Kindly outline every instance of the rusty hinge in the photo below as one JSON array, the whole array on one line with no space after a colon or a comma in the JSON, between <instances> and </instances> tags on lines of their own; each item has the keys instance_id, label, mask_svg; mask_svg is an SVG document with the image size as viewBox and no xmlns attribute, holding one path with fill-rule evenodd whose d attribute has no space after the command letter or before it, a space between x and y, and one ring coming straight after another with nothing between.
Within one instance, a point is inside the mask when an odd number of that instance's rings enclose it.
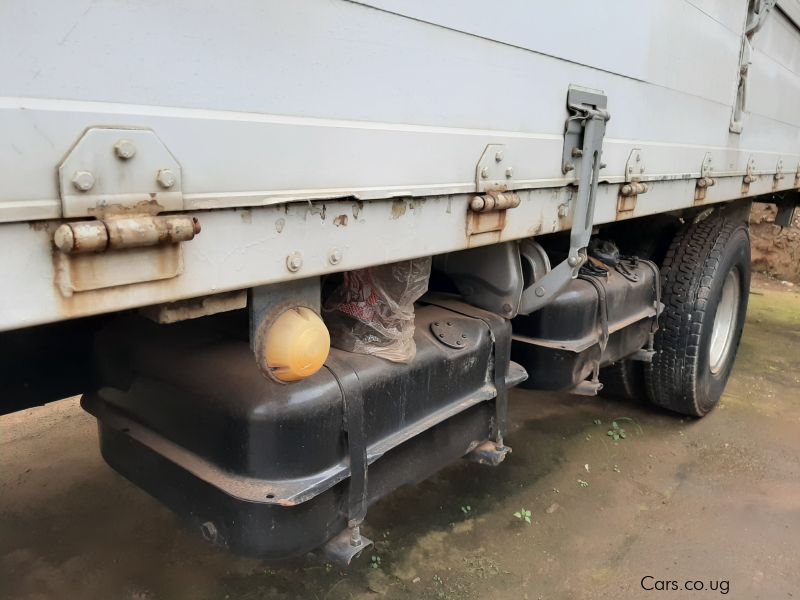
<instances>
[{"instance_id":1,"label":"rusty hinge","mask_svg":"<svg viewBox=\"0 0 800 600\"><path fill-rule=\"evenodd\" d=\"M754 174L755 168L755 159L752 157L750 157L747 164L745 177L744 175L743 179L742 188L741 194L745 195L749 194L750 184L758 180L758 176Z\"/></svg>"},{"instance_id":2,"label":"rusty hinge","mask_svg":"<svg viewBox=\"0 0 800 600\"><path fill-rule=\"evenodd\" d=\"M84 132L57 168L63 218L81 220L63 222L54 232L53 243L57 249L55 266L56 284L65 298L79 292L175 277L181 273L183 264L180 243L191 240L201 231L197 218L181 214L158 216L162 212L182 211L184 207L180 164L152 130L93 127Z\"/></svg>"},{"instance_id":3,"label":"rusty hinge","mask_svg":"<svg viewBox=\"0 0 800 600\"><path fill-rule=\"evenodd\" d=\"M624 213L632 213L636 207L638 195L646 193L649 189L648 184L641 181L645 171L645 166L640 148L634 148L631 152L626 164L625 173L625 183L621 184L619 192L617 209L618 217L624 215Z\"/></svg>"},{"instance_id":4,"label":"rusty hinge","mask_svg":"<svg viewBox=\"0 0 800 600\"><path fill-rule=\"evenodd\" d=\"M704 201L706 197L706 190L710 187L714 186L716 182L712 176L713 172L712 158L710 153L706 153L701 166L700 177L696 180L695 197L695 204Z\"/></svg>"},{"instance_id":5,"label":"rusty hinge","mask_svg":"<svg viewBox=\"0 0 800 600\"><path fill-rule=\"evenodd\" d=\"M776 171L773 178L773 191L777 191L780 185L780 181L785 178L783 171L783 159L778 159L776 166Z\"/></svg>"},{"instance_id":6,"label":"rusty hinge","mask_svg":"<svg viewBox=\"0 0 800 600\"><path fill-rule=\"evenodd\" d=\"M506 222L506 211L520 205L520 197L516 193L508 191L509 187L513 182L513 169L504 146L499 144L488 144L476 165L476 190L478 194L470 201L467 218L467 233L469 246L478 245L477 238L482 243L490 243L499 241Z\"/></svg>"}]
</instances>

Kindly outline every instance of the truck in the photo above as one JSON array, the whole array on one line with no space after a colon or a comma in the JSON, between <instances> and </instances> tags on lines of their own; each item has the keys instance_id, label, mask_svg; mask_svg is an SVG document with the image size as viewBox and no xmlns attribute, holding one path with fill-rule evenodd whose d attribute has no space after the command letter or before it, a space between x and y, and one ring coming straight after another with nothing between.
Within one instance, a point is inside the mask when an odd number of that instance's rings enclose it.
<instances>
[{"instance_id":1,"label":"truck","mask_svg":"<svg viewBox=\"0 0 800 600\"><path fill-rule=\"evenodd\" d=\"M97 418L101 454L112 468L171 508L208 541L240 554L278 560L318 549L346 564L371 544L361 529L371 503L462 458L497 467L508 454L508 391L514 386L648 402L683 416L703 417L718 404L734 363L747 307L750 278L749 208L753 201L776 203L779 223L790 224L800 188L800 6L799 0L669 0L559 3L389 0L150 1L3 2L0 24L0 282L1 410L8 412L80 393L83 408Z\"/></svg>"}]
</instances>

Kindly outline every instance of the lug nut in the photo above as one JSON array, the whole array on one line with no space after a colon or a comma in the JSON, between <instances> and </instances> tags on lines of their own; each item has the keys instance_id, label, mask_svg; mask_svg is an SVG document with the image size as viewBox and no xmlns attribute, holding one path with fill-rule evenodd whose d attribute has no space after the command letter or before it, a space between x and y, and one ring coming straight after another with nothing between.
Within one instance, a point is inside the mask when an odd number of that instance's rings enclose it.
<instances>
[{"instance_id":1,"label":"lug nut","mask_svg":"<svg viewBox=\"0 0 800 600\"><path fill-rule=\"evenodd\" d=\"M84 192L89 191L95 185L95 179L91 172L85 171L78 171L73 175L72 182L73 186L78 190Z\"/></svg>"}]
</instances>

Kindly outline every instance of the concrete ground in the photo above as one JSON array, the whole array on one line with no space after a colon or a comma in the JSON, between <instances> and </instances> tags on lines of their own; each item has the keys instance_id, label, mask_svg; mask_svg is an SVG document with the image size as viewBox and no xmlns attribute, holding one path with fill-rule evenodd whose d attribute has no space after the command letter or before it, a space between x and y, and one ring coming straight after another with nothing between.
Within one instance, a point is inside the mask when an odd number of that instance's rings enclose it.
<instances>
[{"instance_id":1,"label":"concrete ground","mask_svg":"<svg viewBox=\"0 0 800 600\"><path fill-rule=\"evenodd\" d=\"M520 391L512 395L514 430L507 438L514 452L498 469L458 463L418 486L401 489L369 511L367 533L378 545L345 571L311 557L278 566L230 556L209 546L196 532L186 530L175 516L107 467L98 453L94 422L72 399L0 418L0 596L20 599L79 598L117 599L410 598L590 599L599 598L800 598L800 294L761 282L751 293L751 308L736 368L721 406L704 420L682 419L644 405ZM606 434L615 420L628 436L616 443ZM522 510L530 511L531 525L514 515ZM687 580L706 589L688 592L683 589ZM679 591L671 591L658 581L675 581Z\"/></svg>"}]
</instances>

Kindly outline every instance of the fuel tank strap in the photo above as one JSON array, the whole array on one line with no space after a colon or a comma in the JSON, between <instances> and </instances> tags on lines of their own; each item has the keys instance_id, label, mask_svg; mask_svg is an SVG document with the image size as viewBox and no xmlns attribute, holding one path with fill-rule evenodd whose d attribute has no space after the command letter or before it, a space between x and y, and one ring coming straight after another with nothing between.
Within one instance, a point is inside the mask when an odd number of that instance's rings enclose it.
<instances>
[{"instance_id":1,"label":"fuel tank strap","mask_svg":"<svg viewBox=\"0 0 800 600\"><path fill-rule=\"evenodd\" d=\"M435 294L424 296L421 302L447 309L460 314L481 320L489 327L493 340L493 381L496 392L495 405L496 415L492 430L494 441L503 446L503 435L507 432L508 394L508 387L506 377L510 362L511 346L511 336L507 333L503 333L502 326L506 324L506 319L498 315L456 300Z\"/></svg>"},{"instance_id":2,"label":"fuel tank strap","mask_svg":"<svg viewBox=\"0 0 800 600\"><path fill-rule=\"evenodd\" d=\"M367 510L367 444L364 419L364 400L361 383L357 374L350 365L331 354L324 365L335 379L340 389L343 401L343 422L342 426L347 438L350 468L347 509L348 527L356 527L364 520Z\"/></svg>"}]
</instances>

